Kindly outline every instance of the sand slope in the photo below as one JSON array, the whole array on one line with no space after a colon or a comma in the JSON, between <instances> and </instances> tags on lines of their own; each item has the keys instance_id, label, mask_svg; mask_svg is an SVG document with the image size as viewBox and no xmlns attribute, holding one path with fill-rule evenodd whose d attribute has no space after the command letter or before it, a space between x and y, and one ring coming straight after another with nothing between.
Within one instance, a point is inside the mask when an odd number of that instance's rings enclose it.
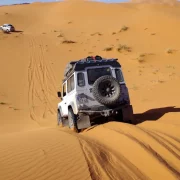
<instances>
[{"instance_id":1,"label":"sand slope","mask_svg":"<svg viewBox=\"0 0 180 180\"><path fill-rule=\"evenodd\" d=\"M0 180L15 180L76 179L118 179L180 179L180 98L179 94L180 66L179 60L180 56L180 8L179 3L173 6L166 4L134 4L128 3L111 5L93 2L71 1L54 3L35 3L28 5L0 7L0 24L13 23L19 32L8 34L0 33L0 143ZM56 91L61 89L61 82L63 75L63 69L68 61L96 54L108 57L117 57L122 65L125 78L128 86L137 124L133 125L111 122L93 127L79 134L75 134L67 128L60 128L56 126L56 108L59 100L56 95ZM120 44L126 46L126 50L116 51ZM65 40L70 40L76 43L61 43ZM122 26L128 26L127 30L123 32ZM112 51L106 51L110 47Z\"/></svg>"},{"instance_id":2,"label":"sand slope","mask_svg":"<svg viewBox=\"0 0 180 180\"><path fill-rule=\"evenodd\" d=\"M177 3L177 0L157 0L159 1L153 0L133 0L130 2L141 3L160 3L164 4L165 3L169 4L173 4Z\"/></svg>"}]
</instances>

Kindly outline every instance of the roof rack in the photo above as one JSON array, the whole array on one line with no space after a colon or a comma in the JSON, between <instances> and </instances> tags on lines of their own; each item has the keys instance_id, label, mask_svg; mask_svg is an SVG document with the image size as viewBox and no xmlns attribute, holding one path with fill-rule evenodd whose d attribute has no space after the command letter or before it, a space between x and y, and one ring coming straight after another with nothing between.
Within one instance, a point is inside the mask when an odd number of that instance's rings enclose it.
<instances>
[{"instance_id":1,"label":"roof rack","mask_svg":"<svg viewBox=\"0 0 180 180\"><path fill-rule=\"evenodd\" d=\"M75 64L79 64L90 63L94 63L92 62L97 63L97 61L100 62L104 62L115 61L119 60L117 58L113 58L109 59L103 58L101 56L95 55L97 56L89 56L83 59L81 59L77 61L72 61L69 63L73 65Z\"/></svg>"},{"instance_id":2,"label":"roof rack","mask_svg":"<svg viewBox=\"0 0 180 180\"><path fill-rule=\"evenodd\" d=\"M89 66L94 66L95 64L99 64L100 66L101 62L104 66L107 62L107 64L110 64L114 66L122 66L116 61L119 59L115 58L102 58L101 56L95 55L97 56L89 56L85 58L75 61L72 61L68 63L64 72L64 77L65 79L72 74L74 70L81 70L88 65Z\"/></svg>"}]
</instances>

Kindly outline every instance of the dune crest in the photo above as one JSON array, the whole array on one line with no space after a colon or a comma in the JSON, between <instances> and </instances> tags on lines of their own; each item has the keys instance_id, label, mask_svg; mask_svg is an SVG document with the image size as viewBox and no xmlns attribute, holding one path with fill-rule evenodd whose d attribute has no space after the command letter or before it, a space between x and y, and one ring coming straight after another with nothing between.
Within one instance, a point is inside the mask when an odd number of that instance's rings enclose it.
<instances>
[{"instance_id":1,"label":"dune crest","mask_svg":"<svg viewBox=\"0 0 180 180\"><path fill-rule=\"evenodd\" d=\"M153 3L160 4L174 4L179 2L176 0L131 0L131 2L136 3L152 3L155 4Z\"/></svg>"}]
</instances>

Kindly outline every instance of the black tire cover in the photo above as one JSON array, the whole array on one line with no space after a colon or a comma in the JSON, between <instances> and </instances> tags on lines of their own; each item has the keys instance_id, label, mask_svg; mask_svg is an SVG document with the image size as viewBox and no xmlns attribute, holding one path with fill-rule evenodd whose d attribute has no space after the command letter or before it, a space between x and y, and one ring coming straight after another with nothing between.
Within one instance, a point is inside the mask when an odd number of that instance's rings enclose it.
<instances>
[{"instance_id":1,"label":"black tire cover","mask_svg":"<svg viewBox=\"0 0 180 180\"><path fill-rule=\"evenodd\" d=\"M119 101L121 95L121 91L119 82L113 77L108 75L104 75L106 76L102 76L95 81L93 85L92 92L95 99L100 103L104 105L111 106L116 105Z\"/></svg>"}]
</instances>

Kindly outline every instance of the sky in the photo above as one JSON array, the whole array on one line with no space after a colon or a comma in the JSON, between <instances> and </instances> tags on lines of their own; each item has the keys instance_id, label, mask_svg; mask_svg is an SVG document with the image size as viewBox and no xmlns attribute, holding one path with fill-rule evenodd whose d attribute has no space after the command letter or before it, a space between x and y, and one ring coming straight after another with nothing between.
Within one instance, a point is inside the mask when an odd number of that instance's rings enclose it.
<instances>
[{"instance_id":1,"label":"sky","mask_svg":"<svg viewBox=\"0 0 180 180\"><path fill-rule=\"evenodd\" d=\"M26 3L24 2L28 3L35 2L35 1L48 2L59 1L57 0L0 0L0 5L8 5L13 4ZM104 2L110 3L119 2L123 2L127 0L97 0L95 1Z\"/></svg>"}]
</instances>

